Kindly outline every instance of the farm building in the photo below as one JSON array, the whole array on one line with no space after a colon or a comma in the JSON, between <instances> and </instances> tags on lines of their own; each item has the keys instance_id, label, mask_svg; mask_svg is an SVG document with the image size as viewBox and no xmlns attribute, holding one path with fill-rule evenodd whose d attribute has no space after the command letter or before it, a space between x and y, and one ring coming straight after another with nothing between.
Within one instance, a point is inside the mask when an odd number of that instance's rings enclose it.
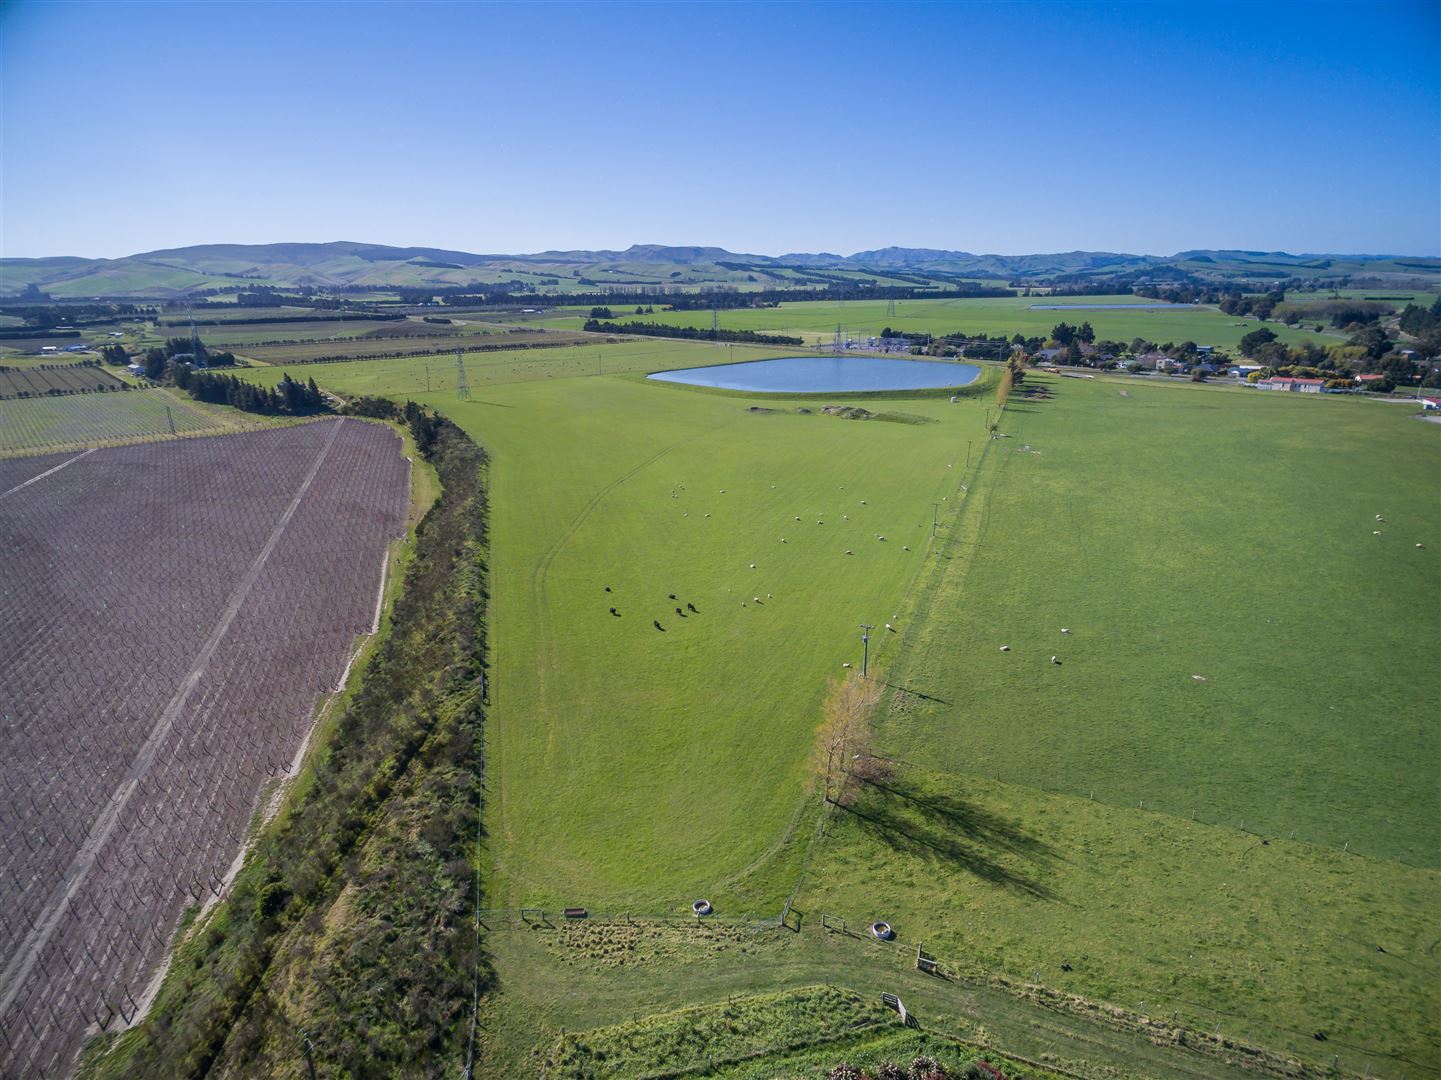
<instances>
[{"instance_id":1,"label":"farm building","mask_svg":"<svg viewBox=\"0 0 1441 1080\"><path fill-rule=\"evenodd\" d=\"M1325 381L1321 379L1297 378L1273 377L1256 383L1258 388L1264 389L1308 393L1321 393Z\"/></svg>"},{"instance_id":2,"label":"farm building","mask_svg":"<svg viewBox=\"0 0 1441 1080\"><path fill-rule=\"evenodd\" d=\"M1422 405L1423 411L1441 411L1441 397L1422 397L1420 400Z\"/></svg>"}]
</instances>

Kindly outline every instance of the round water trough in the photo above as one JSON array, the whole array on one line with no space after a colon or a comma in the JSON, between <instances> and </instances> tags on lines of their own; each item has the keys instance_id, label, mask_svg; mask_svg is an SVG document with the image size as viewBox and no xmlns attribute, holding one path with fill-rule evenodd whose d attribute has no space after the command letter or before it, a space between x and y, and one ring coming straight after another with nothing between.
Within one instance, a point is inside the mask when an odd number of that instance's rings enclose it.
<instances>
[{"instance_id":1,"label":"round water trough","mask_svg":"<svg viewBox=\"0 0 1441 1080\"><path fill-rule=\"evenodd\" d=\"M706 899L697 899L692 906L693 912L696 917L702 917L711 914L713 910L711 903Z\"/></svg>"},{"instance_id":2,"label":"round water trough","mask_svg":"<svg viewBox=\"0 0 1441 1080\"><path fill-rule=\"evenodd\" d=\"M895 933L893 929L889 923L882 921L875 921L870 926L870 931L875 938L887 941L894 939Z\"/></svg>"}]
</instances>

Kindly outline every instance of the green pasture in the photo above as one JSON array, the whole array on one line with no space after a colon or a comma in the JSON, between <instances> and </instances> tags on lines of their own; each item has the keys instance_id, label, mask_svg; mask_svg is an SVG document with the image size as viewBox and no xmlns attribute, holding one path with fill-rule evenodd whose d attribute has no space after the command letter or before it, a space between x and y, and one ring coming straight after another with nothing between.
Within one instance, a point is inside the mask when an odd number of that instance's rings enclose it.
<instances>
[{"instance_id":1,"label":"green pasture","mask_svg":"<svg viewBox=\"0 0 1441 1080\"><path fill-rule=\"evenodd\" d=\"M759 1080L824 1076L837 1061L905 1061L924 1051L951 1063L972 1060L984 1044L1082 1075L1141 1080L1235 1080L1251 1073L1234 1063L1145 1038L1104 1018L1045 1007L986 978L938 978L914 970L914 945L878 942L850 927L843 933L823 929L818 911L792 918L792 929L758 929L691 920L670 924L581 923L526 926L490 919L486 946L500 976L500 991L482 1004L477 1075L541 1075L582 1047L607 1053L601 1064L621 1076L652 1076L691 1065L698 1073ZM689 1032L718 1015L732 1023L708 1064L687 1047ZM907 1030L890 1011L888 1024L869 1023L865 1006L879 1005L882 992L898 994L921 1026ZM796 1005L814 1004L818 984L841 1001L806 1026L817 1045L805 1050ZM756 1016L769 1021L744 1050L734 1046ZM846 1035L830 1030L836 1015L862 1021ZM725 1064L753 1051L758 1061Z\"/></svg>"},{"instance_id":2,"label":"green pasture","mask_svg":"<svg viewBox=\"0 0 1441 1080\"><path fill-rule=\"evenodd\" d=\"M1432 1040L1434 1018L1441 1013L1441 967L1434 953L1441 896L1441 873L1291 840L1284 834L1244 831L979 777L939 773L912 765L881 784L867 786L851 806L834 811L795 902L809 917L842 917L852 929L886 919L912 957L918 942L951 972L997 973L1201 1031L1222 1033L1324 1066L1340 1053L1350 1072L1414 1076L1441 1073L1441 1048Z\"/></svg>"},{"instance_id":3,"label":"green pasture","mask_svg":"<svg viewBox=\"0 0 1441 1080\"><path fill-rule=\"evenodd\" d=\"M1433 648L1441 636L1441 428L1415 420L1413 407L1339 397L1268 396L1259 391L1031 376L1051 394L1044 400L1013 399L976 483L980 501L947 537L946 556L891 675L912 693L896 692L881 730L887 747L906 759L1104 800L1267 831L1433 867L1441 865L1437 796L1441 741L1434 719L1441 683Z\"/></svg>"},{"instance_id":4,"label":"green pasture","mask_svg":"<svg viewBox=\"0 0 1441 1080\"><path fill-rule=\"evenodd\" d=\"M1148 1013L1155 1008L1326 1064L1331 1053L1384 1074L1441 1069L1426 1019L1435 1009L1438 870L1435 640L1441 640L1440 429L1412 419L1411 407L1123 379L1028 378L1044 395L1014 395L994 441L983 433L989 398L887 400L885 408L933 422L905 424L747 410L776 402L645 383L638 372L722 360L730 351L703 344L642 343L466 356L469 401L454 394L454 364L409 360L287 367L343 395L384 394L433 403L488 447L491 462L491 705L487 718L487 903L677 914L704 895L725 915L772 916L799 880L802 917L882 918L962 969L1003 972ZM738 992L815 982L832 937L803 934L793 970L741 952L726 977L699 992L681 957L622 974L598 953L552 972L518 932L491 936L501 986L496 1053L511 1061L550 1030L609 1024L694 1002L726 985ZM806 768L828 680L859 659L858 623L874 623L871 658L890 689L877 725L878 750L903 764L895 780L830 817L822 840Z\"/></svg>"},{"instance_id":5,"label":"green pasture","mask_svg":"<svg viewBox=\"0 0 1441 1080\"><path fill-rule=\"evenodd\" d=\"M771 915L794 879L798 828L805 819L806 763L826 682L858 657L859 622L882 625L901 601L926 549L933 503L956 496L967 440L979 440L984 412L977 402L912 401L906 410L937 422L921 424L852 421L824 415L756 415L746 410L758 400L695 393L621 378L500 385L444 408L459 424L484 433L493 458L493 707L488 742L497 897L509 904L537 902L635 906L652 912L684 909L695 896Z\"/></svg>"},{"instance_id":6,"label":"green pasture","mask_svg":"<svg viewBox=\"0 0 1441 1080\"><path fill-rule=\"evenodd\" d=\"M606 345L597 337L596 344L463 353L467 383L470 389L532 381L551 381L663 370L777 356L785 350L737 346L732 349L712 344L634 341L629 339ZM344 396L365 394L407 398L427 394L452 395L457 387L459 374L453 353L430 356L327 363L277 362L268 368L236 371L237 376L269 385L278 379L277 367L301 379L314 377L317 383Z\"/></svg>"},{"instance_id":7,"label":"green pasture","mask_svg":"<svg viewBox=\"0 0 1441 1080\"><path fill-rule=\"evenodd\" d=\"M718 323L722 329L798 334L811 341L832 339L837 326L852 337L878 336L883 328L940 335L962 331L966 334L1048 336L1055 324L1090 322L1099 339L1126 342L1138 336L1157 343L1190 341L1234 349L1244 335L1261 326L1256 320L1223 315L1216 307L1197 305L1190 309L1126 310L1035 310L1032 305L1145 303L1137 297L1026 297L896 301L896 315L889 315L887 301L839 301L784 303L776 308L720 310ZM618 321L645 321L710 329L712 311L657 311L650 315L634 316L634 306L620 301L610 306ZM1339 337L1267 323L1283 341L1335 343ZM564 314L557 312L544 320L544 325L578 330L589 315L589 308Z\"/></svg>"}]
</instances>

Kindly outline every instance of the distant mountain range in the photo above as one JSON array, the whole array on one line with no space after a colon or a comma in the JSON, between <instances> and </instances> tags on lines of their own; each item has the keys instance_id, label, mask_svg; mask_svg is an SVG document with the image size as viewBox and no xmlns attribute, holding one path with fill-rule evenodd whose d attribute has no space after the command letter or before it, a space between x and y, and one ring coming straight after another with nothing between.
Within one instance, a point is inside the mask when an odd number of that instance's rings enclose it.
<instances>
[{"instance_id":1,"label":"distant mountain range","mask_svg":"<svg viewBox=\"0 0 1441 1080\"><path fill-rule=\"evenodd\" d=\"M116 259L65 257L0 260L0 299L41 292L60 298L102 297L171 298L206 290L243 288L259 284L317 288L461 286L519 282L524 289L591 289L598 287L767 283L776 287L825 284L827 280L871 278L888 285L947 284L962 279L996 282L1102 278L1119 275L1254 281L1294 276L1329 278L1360 275L1398 281L1409 279L1441 280L1441 258L1369 255L1339 255L1223 250L1188 251L1165 257L1087 251L1009 256L932 249L889 247L852 254L798 253L776 256L733 253L719 247L635 245L623 251L548 251L525 255L481 254L427 247L396 247L350 242L247 245L214 244L153 251Z\"/></svg>"}]
</instances>

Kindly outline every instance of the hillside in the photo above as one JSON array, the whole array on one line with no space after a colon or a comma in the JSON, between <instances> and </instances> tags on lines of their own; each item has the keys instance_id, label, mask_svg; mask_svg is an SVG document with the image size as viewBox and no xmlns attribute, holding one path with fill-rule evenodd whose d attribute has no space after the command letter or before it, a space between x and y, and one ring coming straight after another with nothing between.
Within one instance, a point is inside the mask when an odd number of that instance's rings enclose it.
<instances>
[{"instance_id":1,"label":"hillside","mask_svg":"<svg viewBox=\"0 0 1441 1080\"><path fill-rule=\"evenodd\" d=\"M1326 280L1360 275L1375 281L1425 283L1441 282L1441 259L1426 257L1306 254L1220 250L1183 252L1167 257L1084 251L1022 255L975 254L963 251L892 247L863 251L847 256L825 253L792 253L776 257L733 253L719 247L634 245L623 251L546 251L529 255L481 254L427 247L396 247L342 241L330 243L216 244L157 250L115 259L65 257L0 259L0 297L19 297L32 290L59 298L123 297L165 299L204 291L265 284L326 289L482 285L516 281L533 290L566 290L571 288L742 285L754 281L757 269L774 284L796 270L833 271L885 279L890 274L960 276L1001 282L1104 279L1115 275L1158 280L1193 278L1255 282L1295 276Z\"/></svg>"}]
</instances>

